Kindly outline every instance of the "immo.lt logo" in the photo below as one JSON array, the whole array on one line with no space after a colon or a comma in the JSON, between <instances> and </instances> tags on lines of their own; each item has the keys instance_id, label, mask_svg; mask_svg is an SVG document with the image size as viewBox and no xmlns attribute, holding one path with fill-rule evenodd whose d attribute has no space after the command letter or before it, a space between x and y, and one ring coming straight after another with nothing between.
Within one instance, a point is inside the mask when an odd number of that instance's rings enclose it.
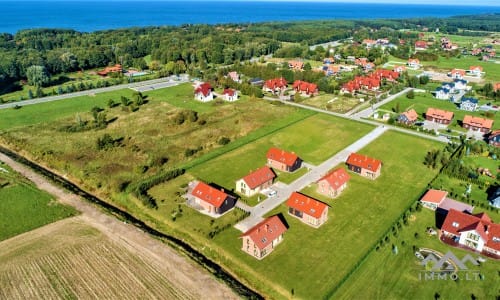
<instances>
[{"instance_id":1,"label":"immo.lt logo","mask_svg":"<svg viewBox=\"0 0 500 300\"><path fill-rule=\"evenodd\" d=\"M448 251L444 256L438 252L431 249L422 249L414 254L421 260L420 265L425 268L419 272L418 279L422 281L428 281L439 280L443 281L450 280L456 281L457 280L464 280L468 281L485 279L474 266L479 266L479 262L470 255L466 255L460 260L452 251Z\"/></svg>"}]
</instances>

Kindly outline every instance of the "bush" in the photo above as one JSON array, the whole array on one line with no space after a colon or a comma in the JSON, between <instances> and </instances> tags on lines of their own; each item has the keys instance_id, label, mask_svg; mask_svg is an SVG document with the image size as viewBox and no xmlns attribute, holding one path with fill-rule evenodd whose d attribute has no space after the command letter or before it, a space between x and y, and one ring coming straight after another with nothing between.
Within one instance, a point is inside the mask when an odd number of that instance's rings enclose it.
<instances>
[{"instance_id":1,"label":"bush","mask_svg":"<svg viewBox=\"0 0 500 300\"><path fill-rule=\"evenodd\" d=\"M229 138L225 137L221 137L218 141L219 146L220 145L224 145L228 144L231 140Z\"/></svg>"}]
</instances>

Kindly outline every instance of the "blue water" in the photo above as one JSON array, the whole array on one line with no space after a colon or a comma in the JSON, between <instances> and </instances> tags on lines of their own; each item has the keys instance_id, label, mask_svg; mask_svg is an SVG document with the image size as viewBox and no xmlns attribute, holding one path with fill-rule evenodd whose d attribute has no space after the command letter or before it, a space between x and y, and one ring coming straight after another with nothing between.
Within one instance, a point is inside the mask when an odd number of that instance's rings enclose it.
<instances>
[{"instance_id":1,"label":"blue water","mask_svg":"<svg viewBox=\"0 0 500 300\"><path fill-rule=\"evenodd\" d=\"M56 1L52 0L26 1L8 1L0 1L0 32L14 33L21 29L36 28L67 28L86 32L109 29L138 26L146 26L175 25L201 23L211 24L226 23L251 23L267 21L312 20L339 19L358 19L424 17L428 16L441 17L487 13L500 12L500 6L451 6L429 5L392 4L335 3L317 2L279 2L225 1L142 1L135 0L98 1L94 0L86 1Z\"/></svg>"}]
</instances>

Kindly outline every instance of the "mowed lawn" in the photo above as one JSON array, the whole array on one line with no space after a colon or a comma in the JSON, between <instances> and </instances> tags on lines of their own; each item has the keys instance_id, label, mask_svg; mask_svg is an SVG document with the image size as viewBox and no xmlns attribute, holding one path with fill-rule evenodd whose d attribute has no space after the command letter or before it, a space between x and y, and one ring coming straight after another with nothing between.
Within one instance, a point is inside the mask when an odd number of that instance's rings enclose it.
<instances>
[{"instance_id":1,"label":"mowed lawn","mask_svg":"<svg viewBox=\"0 0 500 300\"><path fill-rule=\"evenodd\" d=\"M244 146L192 168L188 171L196 177L207 182L213 182L228 189L234 188L235 181L260 167L266 165L266 154L270 147L277 147L286 151L294 152L306 162L317 165L341 150L372 130L371 126L346 120L322 114L317 114Z\"/></svg>"},{"instance_id":2,"label":"mowed lawn","mask_svg":"<svg viewBox=\"0 0 500 300\"><path fill-rule=\"evenodd\" d=\"M460 69L469 70L470 66L481 66L486 74L483 78L488 81L492 81L495 82L500 80L500 69L498 65L493 62L481 61L480 57L472 56L461 56L459 57L446 58L444 57L439 57L437 61L425 61L421 62L425 68L432 68L448 72L455 68Z\"/></svg>"},{"instance_id":3,"label":"mowed lawn","mask_svg":"<svg viewBox=\"0 0 500 300\"><path fill-rule=\"evenodd\" d=\"M234 268L243 277L250 276L249 281L258 288L270 293L272 298L290 298L292 294L296 297L306 299L320 299L328 295L334 288L372 246L376 244L382 236L399 217L404 210L419 197L430 180L435 176L436 172L428 169L422 164L426 152L430 149L443 148L441 144L395 132L388 132L359 152L382 160L383 164L381 177L374 181L352 174L347 190L338 198L330 200L316 194L314 183L303 192L324 201L330 205L329 220L320 228L314 229L304 224L287 214L287 207L283 204L270 214L280 213L284 215L290 228L285 235L284 240L273 253L261 261L256 260L241 251L241 241L238 237L240 233L235 230L227 230L215 238L216 243L224 247L225 255L230 255L233 265L243 266Z\"/></svg>"},{"instance_id":4,"label":"mowed lawn","mask_svg":"<svg viewBox=\"0 0 500 300\"><path fill-rule=\"evenodd\" d=\"M373 251L365 262L332 297L336 299L435 299L436 294L440 295L440 299L497 299L500 295L500 261L489 260L479 266L475 266L470 263L466 265L472 272L479 272L484 276L484 280L466 280L465 272L458 272L460 278L458 282L451 280L421 280L419 276L424 269L414 255L413 244L419 248L430 248L446 254L450 249L461 260L467 253L477 258L477 254L445 245L435 236L430 236L426 234L427 227L435 227L435 216L433 211L424 209L420 212L413 213L414 221L409 221L409 226L404 226L397 239L391 236L391 241L378 251ZM486 213L496 222L500 221L500 215L490 211ZM398 255L392 253L392 244L397 245L398 249ZM474 212L478 213L484 210L475 208ZM474 279L471 273L468 278ZM415 238L415 233L418 233L418 238Z\"/></svg>"}]
</instances>

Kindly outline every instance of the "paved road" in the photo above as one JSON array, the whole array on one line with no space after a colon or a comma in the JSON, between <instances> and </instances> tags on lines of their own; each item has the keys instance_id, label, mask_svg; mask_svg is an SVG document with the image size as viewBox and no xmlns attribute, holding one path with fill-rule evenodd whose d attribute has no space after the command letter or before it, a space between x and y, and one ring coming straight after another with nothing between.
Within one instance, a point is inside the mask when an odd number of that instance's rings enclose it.
<instances>
[{"instance_id":1,"label":"paved road","mask_svg":"<svg viewBox=\"0 0 500 300\"><path fill-rule=\"evenodd\" d=\"M117 85L108 87L89 90L66 94L33 99L21 101L5 103L6 104L0 104L0 109L11 108L17 106L23 106L49 102L67 99L80 96L84 96L94 94L115 91L128 88L135 89L143 89L143 88L147 91L171 86L186 82L189 80L185 77L181 77L179 81L175 81L173 76L163 78L134 83Z\"/></svg>"},{"instance_id":2,"label":"paved road","mask_svg":"<svg viewBox=\"0 0 500 300\"><path fill-rule=\"evenodd\" d=\"M309 165L310 171L290 184L288 185L277 185L273 187L277 192L277 196L268 198L249 210L252 215L235 225L238 230L245 232L263 219L263 216L287 200L294 191L299 191L317 181L329 171L336 166L346 161L347 157L353 152L357 152L383 134L388 128L384 126L380 125L372 131L319 165L315 166Z\"/></svg>"},{"instance_id":3,"label":"paved road","mask_svg":"<svg viewBox=\"0 0 500 300\"><path fill-rule=\"evenodd\" d=\"M405 94L411 90L413 88L407 88L402 91L393 95L392 95L381 101L372 105L372 106L366 109L359 112L357 112L353 114L352 115L354 118L367 118L373 115L377 108L390 102L396 98L401 96ZM351 113L352 112L349 112L345 114L347 115L351 115Z\"/></svg>"}]
</instances>

